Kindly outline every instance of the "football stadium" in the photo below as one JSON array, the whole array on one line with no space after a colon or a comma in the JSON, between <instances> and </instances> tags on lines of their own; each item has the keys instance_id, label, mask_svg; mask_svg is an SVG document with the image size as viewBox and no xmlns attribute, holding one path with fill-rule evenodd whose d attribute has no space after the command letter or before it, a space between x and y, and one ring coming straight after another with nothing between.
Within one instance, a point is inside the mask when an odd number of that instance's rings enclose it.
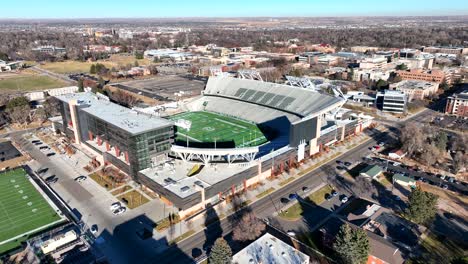
<instances>
[{"instance_id":1,"label":"football stadium","mask_svg":"<svg viewBox=\"0 0 468 264\"><path fill-rule=\"evenodd\" d=\"M62 119L60 123L54 124L68 137L94 155L97 160L106 166L113 166L131 177L145 188L175 207L181 216L203 209L208 204L217 204L227 197L295 166L306 158L325 150L329 146L349 136L359 133L373 121L367 116L348 112L340 107L346 102L343 96L329 94L313 88L306 88L251 79L216 76L210 77L201 95L166 105L156 106L146 109L129 109L113 103L106 97L89 93L78 93L59 96Z\"/></svg>"},{"instance_id":2,"label":"football stadium","mask_svg":"<svg viewBox=\"0 0 468 264\"><path fill-rule=\"evenodd\" d=\"M21 241L26 235L38 232L46 228L54 225L62 221L62 219L31 182L27 173L23 168L18 168L6 172L0 173L0 253L15 247L19 245Z\"/></svg>"}]
</instances>

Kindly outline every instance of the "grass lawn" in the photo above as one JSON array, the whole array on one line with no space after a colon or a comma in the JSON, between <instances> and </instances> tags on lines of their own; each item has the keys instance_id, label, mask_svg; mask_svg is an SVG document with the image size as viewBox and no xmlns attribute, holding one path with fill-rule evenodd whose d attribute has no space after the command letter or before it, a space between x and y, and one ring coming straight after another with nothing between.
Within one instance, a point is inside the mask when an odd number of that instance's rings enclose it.
<instances>
[{"instance_id":1,"label":"grass lawn","mask_svg":"<svg viewBox=\"0 0 468 264\"><path fill-rule=\"evenodd\" d=\"M426 260L430 260L434 263L446 263L453 258L463 256L466 252L467 248L462 248L460 244L453 241L443 236L439 236L433 233L429 233L425 239L421 242L421 246L424 250L423 253L422 258Z\"/></svg>"},{"instance_id":2,"label":"grass lawn","mask_svg":"<svg viewBox=\"0 0 468 264\"><path fill-rule=\"evenodd\" d=\"M134 62L137 61L140 66L152 64L151 60L147 59L136 59L135 56L131 55L127 56L128 55L116 54L112 54L109 59L104 61L117 65L115 66L121 65L125 65L130 64L134 65Z\"/></svg>"},{"instance_id":3,"label":"grass lawn","mask_svg":"<svg viewBox=\"0 0 468 264\"><path fill-rule=\"evenodd\" d=\"M128 208L132 209L142 205L148 202L149 202L149 200L139 192L135 190L128 192L118 197L118 199L125 203L126 204ZM127 204L125 201L125 200L128 202Z\"/></svg>"},{"instance_id":4,"label":"grass lawn","mask_svg":"<svg viewBox=\"0 0 468 264\"><path fill-rule=\"evenodd\" d=\"M27 91L36 91L54 88L58 88L67 86L67 83L47 76L39 75L31 75L23 74L25 75L20 75L13 77L11 77L0 80L0 90L4 92Z\"/></svg>"},{"instance_id":5,"label":"grass lawn","mask_svg":"<svg viewBox=\"0 0 468 264\"><path fill-rule=\"evenodd\" d=\"M330 193L333 189L330 185L326 185L310 195L308 198L313 203L318 205L324 202L325 200L325 194Z\"/></svg>"},{"instance_id":6,"label":"grass lawn","mask_svg":"<svg viewBox=\"0 0 468 264\"><path fill-rule=\"evenodd\" d=\"M115 196L119 195L133 188L127 185L126 185L122 187L112 191L111 194Z\"/></svg>"},{"instance_id":7,"label":"grass lawn","mask_svg":"<svg viewBox=\"0 0 468 264\"><path fill-rule=\"evenodd\" d=\"M213 148L215 141L218 147L242 147L257 146L267 142L267 139L257 125L246 121L210 112L186 112L169 117L172 120L186 120L191 121L191 126L189 130L177 126L176 138L174 139L181 144L185 144L188 138L189 144L196 145L205 145Z\"/></svg>"},{"instance_id":8,"label":"grass lawn","mask_svg":"<svg viewBox=\"0 0 468 264\"><path fill-rule=\"evenodd\" d=\"M106 67L110 68L114 66L115 65L109 62L91 62L69 61L65 61L63 62L51 62L40 65L40 68L61 74L76 73L89 73L90 68L92 64L99 63L103 63Z\"/></svg>"},{"instance_id":9,"label":"grass lawn","mask_svg":"<svg viewBox=\"0 0 468 264\"><path fill-rule=\"evenodd\" d=\"M255 196L258 198L261 198L267 195L275 190L273 187L270 187L270 188L262 192Z\"/></svg>"},{"instance_id":10,"label":"grass lawn","mask_svg":"<svg viewBox=\"0 0 468 264\"><path fill-rule=\"evenodd\" d=\"M123 185L125 183L116 183L111 180L107 175L101 176L97 173L92 173L92 174L88 176L95 181L100 185L108 190L111 190L118 187Z\"/></svg>"},{"instance_id":11,"label":"grass lawn","mask_svg":"<svg viewBox=\"0 0 468 264\"><path fill-rule=\"evenodd\" d=\"M286 220L289 220L294 221L298 219L302 216L303 211L303 207L304 205L299 204L301 203L297 203L293 205L286 210L285 210L280 213L279 214L280 217Z\"/></svg>"},{"instance_id":12,"label":"grass lawn","mask_svg":"<svg viewBox=\"0 0 468 264\"><path fill-rule=\"evenodd\" d=\"M294 181L295 177L292 177L288 178L279 183L280 186L283 186L293 181Z\"/></svg>"},{"instance_id":13,"label":"grass lawn","mask_svg":"<svg viewBox=\"0 0 468 264\"><path fill-rule=\"evenodd\" d=\"M4 241L22 234L35 232L61 220L61 218L36 189L28 179L28 174L21 168L20 168L0 174L0 242ZM8 244L3 245L0 249L7 250L18 245L24 237L19 239Z\"/></svg>"}]
</instances>

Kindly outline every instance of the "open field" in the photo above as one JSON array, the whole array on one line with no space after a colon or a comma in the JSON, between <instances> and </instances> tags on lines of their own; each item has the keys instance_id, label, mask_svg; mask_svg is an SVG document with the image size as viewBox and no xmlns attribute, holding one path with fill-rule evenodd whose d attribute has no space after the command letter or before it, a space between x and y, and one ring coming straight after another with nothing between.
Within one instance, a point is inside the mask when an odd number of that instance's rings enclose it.
<instances>
[{"instance_id":1,"label":"open field","mask_svg":"<svg viewBox=\"0 0 468 264\"><path fill-rule=\"evenodd\" d=\"M61 219L57 213L40 194L29 180L26 172L21 168L17 169L0 174L0 242L4 241L23 234L31 232L35 232Z\"/></svg>"},{"instance_id":2,"label":"open field","mask_svg":"<svg viewBox=\"0 0 468 264\"><path fill-rule=\"evenodd\" d=\"M47 76L34 74L18 74L14 75L9 75L4 78L0 74L0 91L5 92L15 92L36 91L67 86L67 83Z\"/></svg>"},{"instance_id":3,"label":"open field","mask_svg":"<svg viewBox=\"0 0 468 264\"><path fill-rule=\"evenodd\" d=\"M189 130L177 126L176 141L180 144L184 144L188 138L189 146L201 146L214 147L215 141L217 147L242 147L257 146L267 142L267 139L257 125L238 119L210 112L186 112L169 117L172 120L186 120L191 122L191 126Z\"/></svg>"},{"instance_id":4,"label":"open field","mask_svg":"<svg viewBox=\"0 0 468 264\"><path fill-rule=\"evenodd\" d=\"M61 74L76 73L89 73L90 68L92 64L100 63L104 65L108 68L116 67L118 70L119 66L125 66L128 64L132 64L133 67L135 61L138 61L138 65L147 65L152 62L146 59L142 59L138 60L133 56L129 56L114 54L109 59L96 61L97 62L86 62L74 61L54 62L50 62L40 65L40 69L41 68L57 73Z\"/></svg>"}]
</instances>

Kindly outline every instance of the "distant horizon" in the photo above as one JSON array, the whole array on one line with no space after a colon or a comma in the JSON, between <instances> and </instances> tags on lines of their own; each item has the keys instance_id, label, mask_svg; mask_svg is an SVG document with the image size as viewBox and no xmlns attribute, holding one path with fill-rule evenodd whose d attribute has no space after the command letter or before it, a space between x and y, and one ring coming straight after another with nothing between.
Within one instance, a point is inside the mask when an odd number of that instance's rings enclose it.
<instances>
[{"instance_id":1,"label":"distant horizon","mask_svg":"<svg viewBox=\"0 0 468 264\"><path fill-rule=\"evenodd\" d=\"M295 0L291 1L277 0L239 0L235 2L226 2L210 0L199 1L179 0L170 2L153 0L143 0L133 3L121 0L87 0L73 1L49 0L45 3L41 1L32 0L8 1L2 4L2 11L1 20L68 19L148 19L201 18L289 18L340 17L389 17L468 16L468 0L446 0L442 2L438 0L395 0L378 3L374 0Z\"/></svg>"},{"instance_id":2,"label":"distant horizon","mask_svg":"<svg viewBox=\"0 0 468 264\"><path fill-rule=\"evenodd\" d=\"M124 20L139 19L250 19L269 19L306 18L386 18L409 17L419 18L430 17L466 17L468 20L468 14L460 15L453 14L455 15L367 15L359 15L337 16L218 16L220 17L212 16L192 16L170 17L76 17L72 18L58 17L39 17L35 18L13 17L0 18L0 21L11 20L89 20L98 19L105 20L120 19Z\"/></svg>"}]
</instances>

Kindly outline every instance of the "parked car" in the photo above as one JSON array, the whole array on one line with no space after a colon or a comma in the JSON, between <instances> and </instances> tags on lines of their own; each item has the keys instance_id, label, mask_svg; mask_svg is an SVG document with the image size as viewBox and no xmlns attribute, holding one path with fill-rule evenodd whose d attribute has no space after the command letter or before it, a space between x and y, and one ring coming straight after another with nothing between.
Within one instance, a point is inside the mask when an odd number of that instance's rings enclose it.
<instances>
[{"instance_id":1,"label":"parked car","mask_svg":"<svg viewBox=\"0 0 468 264\"><path fill-rule=\"evenodd\" d=\"M126 213L126 209L125 207L121 207L113 211L114 216L115 215L119 215L124 213L125 211Z\"/></svg>"},{"instance_id":2,"label":"parked car","mask_svg":"<svg viewBox=\"0 0 468 264\"><path fill-rule=\"evenodd\" d=\"M40 142L40 140L32 140L31 143L35 144L36 143Z\"/></svg>"},{"instance_id":3,"label":"parked car","mask_svg":"<svg viewBox=\"0 0 468 264\"><path fill-rule=\"evenodd\" d=\"M381 147L382 147L386 144L384 142L380 142L378 145Z\"/></svg>"},{"instance_id":4,"label":"parked car","mask_svg":"<svg viewBox=\"0 0 468 264\"><path fill-rule=\"evenodd\" d=\"M293 231L289 230L288 232L287 230L287 234L290 236L294 236L292 237L296 236L296 233Z\"/></svg>"},{"instance_id":5,"label":"parked car","mask_svg":"<svg viewBox=\"0 0 468 264\"><path fill-rule=\"evenodd\" d=\"M448 185L447 184L443 184L445 185L442 185L442 189L447 190L448 189Z\"/></svg>"},{"instance_id":6,"label":"parked car","mask_svg":"<svg viewBox=\"0 0 468 264\"><path fill-rule=\"evenodd\" d=\"M347 196L343 196L341 199L342 204L343 203L346 203L348 201L348 197Z\"/></svg>"},{"instance_id":7,"label":"parked car","mask_svg":"<svg viewBox=\"0 0 468 264\"><path fill-rule=\"evenodd\" d=\"M281 203L286 204L290 202L291 201L287 198L283 197L280 199Z\"/></svg>"},{"instance_id":8,"label":"parked car","mask_svg":"<svg viewBox=\"0 0 468 264\"><path fill-rule=\"evenodd\" d=\"M96 224L95 224L91 226L90 231L93 235L97 234L98 230L98 228Z\"/></svg>"},{"instance_id":9,"label":"parked car","mask_svg":"<svg viewBox=\"0 0 468 264\"><path fill-rule=\"evenodd\" d=\"M373 148L376 150L379 150L381 147L379 145L375 145Z\"/></svg>"},{"instance_id":10,"label":"parked car","mask_svg":"<svg viewBox=\"0 0 468 264\"><path fill-rule=\"evenodd\" d=\"M447 177L447 181L451 183L454 183L455 181L454 177Z\"/></svg>"},{"instance_id":11,"label":"parked car","mask_svg":"<svg viewBox=\"0 0 468 264\"><path fill-rule=\"evenodd\" d=\"M53 156L56 154L53 152L49 153L46 154L47 157Z\"/></svg>"},{"instance_id":12,"label":"parked car","mask_svg":"<svg viewBox=\"0 0 468 264\"><path fill-rule=\"evenodd\" d=\"M45 179L46 183L51 184L56 183L58 180L59 179L54 176L52 176Z\"/></svg>"},{"instance_id":13,"label":"parked car","mask_svg":"<svg viewBox=\"0 0 468 264\"><path fill-rule=\"evenodd\" d=\"M39 149L44 150L45 149L49 149L49 147L47 146L40 146Z\"/></svg>"},{"instance_id":14,"label":"parked car","mask_svg":"<svg viewBox=\"0 0 468 264\"><path fill-rule=\"evenodd\" d=\"M338 195L339 193L335 190L333 190L331 194L333 197L339 196Z\"/></svg>"},{"instance_id":15,"label":"parked car","mask_svg":"<svg viewBox=\"0 0 468 264\"><path fill-rule=\"evenodd\" d=\"M110 207L111 212L112 211L116 210L121 207L121 203L119 202L114 202L116 203L112 203Z\"/></svg>"},{"instance_id":16,"label":"parked car","mask_svg":"<svg viewBox=\"0 0 468 264\"><path fill-rule=\"evenodd\" d=\"M306 186L305 185L302 189L303 192L306 193L310 191L310 188Z\"/></svg>"},{"instance_id":17,"label":"parked car","mask_svg":"<svg viewBox=\"0 0 468 264\"><path fill-rule=\"evenodd\" d=\"M332 199L334 197L330 194L328 193L326 194L325 195L325 199L328 201Z\"/></svg>"},{"instance_id":18,"label":"parked car","mask_svg":"<svg viewBox=\"0 0 468 264\"><path fill-rule=\"evenodd\" d=\"M353 164L350 162L346 162L343 164L347 167L351 166Z\"/></svg>"},{"instance_id":19,"label":"parked car","mask_svg":"<svg viewBox=\"0 0 468 264\"><path fill-rule=\"evenodd\" d=\"M87 179L87 177L82 175L77 177L74 179L76 182L81 182Z\"/></svg>"},{"instance_id":20,"label":"parked car","mask_svg":"<svg viewBox=\"0 0 468 264\"><path fill-rule=\"evenodd\" d=\"M288 198L291 200L296 200L298 197L298 195L294 193L290 194Z\"/></svg>"}]
</instances>

